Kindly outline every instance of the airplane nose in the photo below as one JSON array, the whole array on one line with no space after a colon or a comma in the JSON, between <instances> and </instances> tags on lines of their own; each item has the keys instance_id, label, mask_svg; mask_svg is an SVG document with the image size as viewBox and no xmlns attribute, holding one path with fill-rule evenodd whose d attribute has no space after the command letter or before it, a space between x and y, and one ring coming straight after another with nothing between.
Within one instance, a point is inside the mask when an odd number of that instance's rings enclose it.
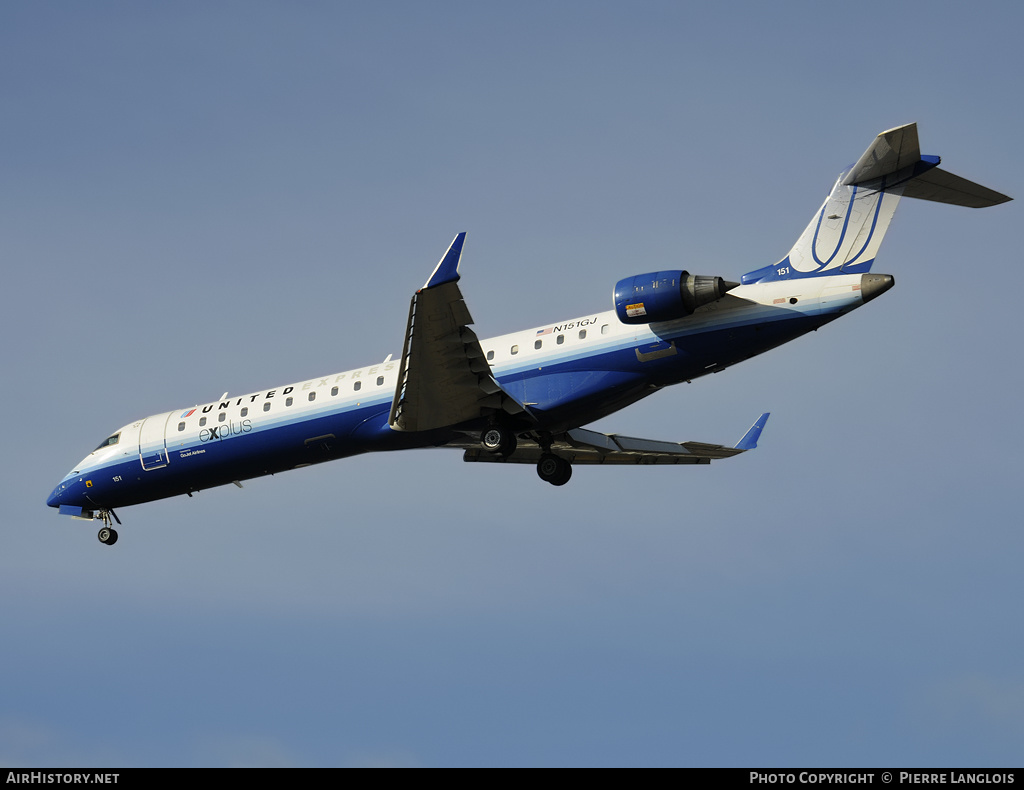
<instances>
[{"instance_id":1,"label":"airplane nose","mask_svg":"<svg viewBox=\"0 0 1024 790\"><path fill-rule=\"evenodd\" d=\"M60 504L60 486L57 486L51 493L47 499L46 504L51 507L59 508Z\"/></svg>"}]
</instances>

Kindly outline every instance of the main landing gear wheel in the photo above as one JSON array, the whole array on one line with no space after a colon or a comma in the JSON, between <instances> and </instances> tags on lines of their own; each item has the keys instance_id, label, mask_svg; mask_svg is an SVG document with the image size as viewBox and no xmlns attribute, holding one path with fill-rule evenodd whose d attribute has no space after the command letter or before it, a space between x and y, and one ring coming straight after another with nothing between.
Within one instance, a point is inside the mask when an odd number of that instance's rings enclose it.
<instances>
[{"instance_id":1,"label":"main landing gear wheel","mask_svg":"<svg viewBox=\"0 0 1024 790\"><path fill-rule=\"evenodd\" d=\"M117 532L112 528L105 526L98 531L98 539L103 543L107 545L112 545L116 543L118 538Z\"/></svg>"},{"instance_id":2,"label":"main landing gear wheel","mask_svg":"<svg viewBox=\"0 0 1024 790\"><path fill-rule=\"evenodd\" d=\"M544 453L538 462L537 467L537 471L540 478L546 482L556 486L561 486L567 483L571 477L572 473L572 468L570 463L566 460L560 457L550 453Z\"/></svg>"},{"instance_id":3,"label":"main landing gear wheel","mask_svg":"<svg viewBox=\"0 0 1024 790\"><path fill-rule=\"evenodd\" d=\"M489 427L482 432L480 439L481 444L487 452L506 458L515 452L517 445L516 435L503 426L495 425Z\"/></svg>"}]
</instances>

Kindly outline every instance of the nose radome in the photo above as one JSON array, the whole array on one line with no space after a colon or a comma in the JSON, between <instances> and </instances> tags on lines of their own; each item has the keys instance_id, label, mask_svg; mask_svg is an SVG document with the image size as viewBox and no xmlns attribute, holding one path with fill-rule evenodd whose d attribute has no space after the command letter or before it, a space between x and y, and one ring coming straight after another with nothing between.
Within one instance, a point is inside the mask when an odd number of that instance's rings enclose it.
<instances>
[{"instance_id":1,"label":"nose radome","mask_svg":"<svg viewBox=\"0 0 1024 790\"><path fill-rule=\"evenodd\" d=\"M51 507L58 508L60 504L59 501L59 486L53 490L47 499L46 504Z\"/></svg>"}]
</instances>

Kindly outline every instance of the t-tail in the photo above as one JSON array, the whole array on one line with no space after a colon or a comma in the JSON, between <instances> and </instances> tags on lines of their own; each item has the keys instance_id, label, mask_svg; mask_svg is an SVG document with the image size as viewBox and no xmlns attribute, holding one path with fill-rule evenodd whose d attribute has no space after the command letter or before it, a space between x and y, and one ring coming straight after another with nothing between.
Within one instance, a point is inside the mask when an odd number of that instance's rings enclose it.
<instances>
[{"instance_id":1,"label":"t-tail","mask_svg":"<svg viewBox=\"0 0 1024 790\"><path fill-rule=\"evenodd\" d=\"M750 272L742 277L742 285L783 279L869 272L901 196L976 208L991 206L1012 200L1007 196L939 168L940 157L920 154L916 123L912 123L880 133L855 164L840 174L830 194L785 258L778 263Z\"/></svg>"}]
</instances>

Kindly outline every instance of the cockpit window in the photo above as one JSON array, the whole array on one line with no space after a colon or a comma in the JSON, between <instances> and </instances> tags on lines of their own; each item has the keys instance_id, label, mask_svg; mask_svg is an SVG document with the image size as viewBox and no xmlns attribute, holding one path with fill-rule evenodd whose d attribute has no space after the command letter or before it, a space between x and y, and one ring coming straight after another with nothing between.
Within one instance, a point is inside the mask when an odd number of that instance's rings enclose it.
<instances>
[{"instance_id":1,"label":"cockpit window","mask_svg":"<svg viewBox=\"0 0 1024 790\"><path fill-rule=\"evenodd\" d=\"M116 445L119 440L120 432L109 437L105 440L98 446L94 452L108 446Z\"/></svg>"}]
</instances>

